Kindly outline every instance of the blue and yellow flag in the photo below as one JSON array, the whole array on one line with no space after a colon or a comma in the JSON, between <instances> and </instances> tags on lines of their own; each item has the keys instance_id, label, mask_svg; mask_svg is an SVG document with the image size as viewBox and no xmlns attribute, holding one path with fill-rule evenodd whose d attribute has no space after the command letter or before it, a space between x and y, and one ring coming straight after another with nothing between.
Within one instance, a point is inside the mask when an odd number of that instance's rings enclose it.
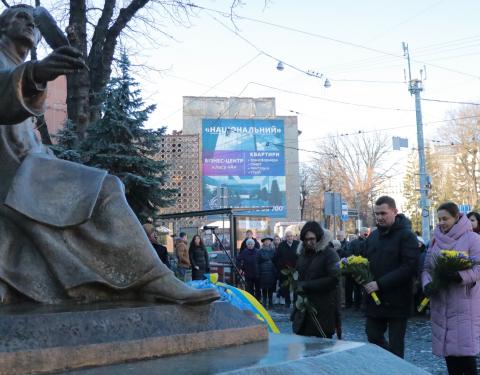
<instances>
[{"instance_id":1,"label":"blue and yellow flag","mask_svg":"<svg viewBox=\"0 0 480 375\"><path fill-rule=\"evenodd\" d=\"M224 288L226 293L237 298L229 298L229 302L238 308L243 310L247 309L253 313L257 319L266 323L269 330L273 333L280 333L280 332L267 310L262 306L256 298L246 291L218 281L218 273L212 273L210 274L205 274L206 279L216 286L219 287ZM238 299L240 303L236 303L236 299Z\"/></svg>"}]
</instances>

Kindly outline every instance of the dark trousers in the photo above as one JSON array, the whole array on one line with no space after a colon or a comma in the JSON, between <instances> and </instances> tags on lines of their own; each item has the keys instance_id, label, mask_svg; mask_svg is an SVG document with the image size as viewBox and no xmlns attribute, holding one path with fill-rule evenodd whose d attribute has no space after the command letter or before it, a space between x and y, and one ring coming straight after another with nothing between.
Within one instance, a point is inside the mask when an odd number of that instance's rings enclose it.
<instances>
[{"instance_id":1,"label":"dark trousers","mask_svg":"<svg viewBox=\"0 0 480 375\"><path fill-rule=\"evenodd\" d=\"M445 358L449 375L477 375L477 370L476 357L470 356L447 356Z\"/></svg>"},{"instance_id":2,"label":"dark trousers","mask_svg":"<svg viewBox=\"0 0 480 375\"><path fill-rule=\"evenodd\" d=\"M260 282L259 278L247 278L245 279L246 285L246 291L255 297L256 299L260 301L261 299L261 295Z\"/></svg>"},{"instance_id":3,"label":"dark trousers","mask_svg":"<svg viewBox=\"0 0 480 375\"><path fill-rule=\"evenodd\" d=\"M268 302L268 306L271 307L272 307L273 303L273 294L275 290L275 287L270 287L272 288L262 288L262 303L265 308L267 305L267 300Z\"/></svg>"},{"instance_id":4,"label":"dark trousers","mask_svg":"<svg viewBox=\"0 0 480 375\"><path fill-rule=\"evenodd\" d=\"M385 349L402 358L404 357L404 341L407 323L407 318L375 318L367 316L366 325L366 332L369 342L377 345ZM385 338L385 333L388 327L389 340L387 342Z\"/></svg>"},{"instance_id":5,"label":"dark trousers","mask_svg":"<svg viewBox=\"0 0 480 375\"><path fill-rule=\"evenodd\" d=\"M350 307L354 304L356 308L360 308L362 299L362 289L361 285L356 282L351 275L345 275L345 306Z\"/></svg>"}]
</instances>

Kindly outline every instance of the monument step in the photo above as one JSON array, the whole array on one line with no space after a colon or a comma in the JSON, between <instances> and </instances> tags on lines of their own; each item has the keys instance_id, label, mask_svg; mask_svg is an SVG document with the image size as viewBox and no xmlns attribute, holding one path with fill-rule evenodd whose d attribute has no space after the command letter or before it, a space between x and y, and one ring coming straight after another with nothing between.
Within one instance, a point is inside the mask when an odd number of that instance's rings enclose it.
<instances>
[{"instance_id":1,"label":"monument step","mask_svg":"<svg viewBox=\"0 0 480 375\"><path fill-rule=\"evenodd\" d=\"M131 363L120 364L90 369L83 369L66 372L61 375L116 375L120 374L137 375L156 375L160 374L191 375L222 374L229 375L263 375L267 374L284 375L309 375L313 374L328 375L427 375L427 371L423 370L375 345L366 343L333 340L284 334L270 334L270 340L266 341L193 353Z\"/></svg>"},{"instance_id":2,"label":"monument step","mask_svg":"<svg viewBox=\"0 0 480 375\"><path fill-rule=\"evenodd\" d=\"M4 306L0 308L0 374L37 374L86 367L106 365L116 363L174 355L265 340L269 337L266 326L257 320L227 303L219 302L201 306L186 306L158 304L124 303L48 306Z\"/></svg>"}]
</instances>

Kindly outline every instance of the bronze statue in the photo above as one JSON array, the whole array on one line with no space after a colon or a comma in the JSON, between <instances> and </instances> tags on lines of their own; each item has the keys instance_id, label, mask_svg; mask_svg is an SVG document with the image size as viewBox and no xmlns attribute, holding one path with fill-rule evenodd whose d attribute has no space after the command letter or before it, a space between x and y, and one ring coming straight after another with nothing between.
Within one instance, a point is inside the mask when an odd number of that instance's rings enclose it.
<instances>
[{"instance_id":1,"label":"bronze statue","mask_svg":"<svg viewBox=\"0 0 480 375\"><path fill-rule=\"evenodd\" d=\"M55 158L47 147L41 144L34 133L32 116L42 114L46 93L46 83L61 75L73 73L86 67L81 53L69 46L60 47L42 60L24 62L30 50L39 39L32 14L34 9L26 4L9 8L0 15L0 151L0 280L0 299L3 304L20 297L43 303L56 303L71 300L93 301L114 298L144 298L181 303L208 303L220 297L215 289L196 290L185 285L159 260L142 227L126 201L122 184L118 178L100 170Z\"/></svg>"}]
</instances>

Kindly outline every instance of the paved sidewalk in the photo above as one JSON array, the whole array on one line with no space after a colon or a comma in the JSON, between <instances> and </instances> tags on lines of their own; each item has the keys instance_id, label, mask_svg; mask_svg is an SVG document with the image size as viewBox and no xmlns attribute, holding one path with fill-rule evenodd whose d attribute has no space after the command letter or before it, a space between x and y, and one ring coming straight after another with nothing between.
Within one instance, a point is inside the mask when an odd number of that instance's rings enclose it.
<instances>
[{"instance_id":1,"label":"paved sidewalk","mask_svg":"<svg viewBox=\"0 0 480 375\"><path fill-rule=\"evenodd\" d=\"M427 317L415 317L410 319L407 327L405 359L411 363L435 375L442 375L447 374L447 372L444 360L435 356L431 352L431 332L430 323ZM353 341L366 341L367 339L364 331L365 327L365 319L363 313L351 308L342 310L343 339ZM282 333L292 333L289 317L290 313L285 308L279 307L275 307L271 312L272 317Z\"/></svg>"}]
</instances>

